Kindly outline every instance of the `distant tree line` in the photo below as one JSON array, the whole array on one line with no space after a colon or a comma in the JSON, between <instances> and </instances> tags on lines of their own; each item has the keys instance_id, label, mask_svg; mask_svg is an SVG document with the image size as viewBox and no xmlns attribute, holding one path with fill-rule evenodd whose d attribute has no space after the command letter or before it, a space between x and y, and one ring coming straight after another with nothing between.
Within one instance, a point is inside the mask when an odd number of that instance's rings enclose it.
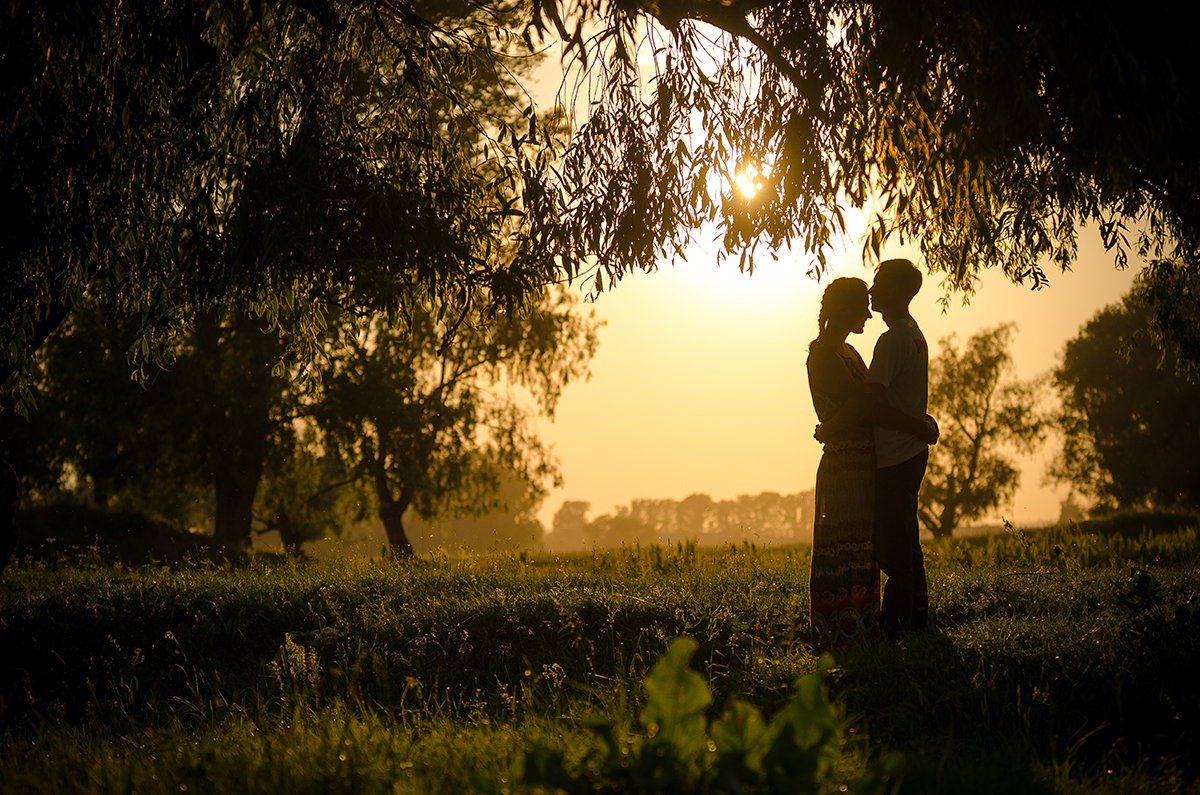
<instances>
[{"instance_id":1,"label":"distant tree line","mask_svg":"<svg viewBox=\"0 0 1200 795\"><path fill-rule=\"evenodd\" d=\"M553 551L598 547L617 547L628 544L671 544L692 539L705 546L748 541L759 544L807 542L811 540L815 494L809 490L787 495L767 491L756 495L741 495L731 500L714 500L707 494L693 494L681 500L665 499L636 499L594 519L588 519L590 502L566 500L553 517L552 532L545 537L546 547Z\"/></svg>"}]
</instances>

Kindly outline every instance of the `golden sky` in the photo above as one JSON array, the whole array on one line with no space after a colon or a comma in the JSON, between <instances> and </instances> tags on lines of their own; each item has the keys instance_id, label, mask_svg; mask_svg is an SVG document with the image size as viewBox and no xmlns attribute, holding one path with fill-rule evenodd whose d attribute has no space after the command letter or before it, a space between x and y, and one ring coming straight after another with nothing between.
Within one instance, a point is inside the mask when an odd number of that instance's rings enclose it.
<instances>
[{"instance_id":1,"label":"golden sky","mask_svg":"<svg viewBox=\"0 0 1200 795\"><path fill-rule=\"evenodd\" d=\"M567 385L553 422L542 422L540 432L560 460L566 485L548 496L539 516L547 528L564 499L590 501L592 518L638 497L679 499L698 492L720 500L765 491L791 493L812 488L821 450L811 433L816 422L805 375L806 346L815 335L819 296L824 284L838 276L857 276L869 282L872 272L863 266L853 213L846 213L852 235L834 250L829 270L818 283L806 275L808 259L782 252L778 262L762 255L752 276L738 272L736 255L719 268L712 233L697 232L686 262L663 264L656 273L633 273L598 297L593 306L604 322L590 380ZM988 273L968 305L954 297L945 313L938 299L944 294L937 277L929 278L911 307L936 357L941 339L954 332L963 340L974 332L1011 320L1018 324L1013 351L1020 378L1049 373L1065 345L1096 312L1126 294L1140 265L1131 255L1129 269L1117 271L1094 230L1082 230L1077 267L1064 275L1047 268L1051 284L1038 291L1009 283L1000 273ZM1055 519L1068 488L1044 484L1044 465L1059 443L1052 435L1039 455L1020 458L1022 480L1013 502L996 514L1021 523ZM535 103L542 109L564 100L561 62L551 55L536 82ZM868 362L884 323L877 316L849 340ZM915 249L891 245L881 258L907 256L925 270ZM645 51L639 59L648 69L653 57Z\"/></svg>"},{"instance_id":2,"label":"golden sky","mask_svg":"<svg viewBox=\"0 0 1200 795\"><path fill-rule=\"evenodd\" d=\"M542 436L561 461L566 486L548 496L540 516L547 527L564 498L592 502L592 518L636 497L680 499L698 491L720 500L769 490L786 493L812 489L821 446L811 438L815 421L804 369L807 346L816 333L816 317L821 287L836 275L870 279L856 241L841 249L819 285L806 275L806 259L782 257L775 263L764 257L752 276L737 272L735 258L718 268L714 254L697 245L686 262L627 277L593 302L598 316L605 320L590 381L571 384L565 390L554 422L541 425ZM1049 372L1067 342L1102 307L1117 300L1128 290L1138 266L1118 272L1092 232L1083 231L1078 264L1071 273L1050 273L1051 283L1039 291L1009 283L998 273L988 274L968 306L956 298L943 314L938 279L928 277L912 308L936 357L940 339L955 331L961 340L978 330L1012 319L1019 325L1013 349L1021 378ZM1067 488L1043 484L1043 458L1053 454L1058 442L1051 436L1040 456L1022 458L1022 483L1012 503L997 513L1020 523L1054 519ZM886 326L876 315L851 341L869 363L874 342ZM883 257L907 256L921 263L914 250L892 246Z\"/></svg>"}]
</instances>

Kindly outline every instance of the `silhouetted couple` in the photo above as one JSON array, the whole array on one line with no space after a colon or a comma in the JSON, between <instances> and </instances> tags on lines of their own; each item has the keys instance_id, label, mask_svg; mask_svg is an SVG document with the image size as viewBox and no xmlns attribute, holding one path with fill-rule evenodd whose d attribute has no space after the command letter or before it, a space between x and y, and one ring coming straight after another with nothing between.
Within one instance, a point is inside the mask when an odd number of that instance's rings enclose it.
<instances>
[{"instance_id":1,"label":"silhouetted couple","mask_svg":"<svg viewBox=\"0 0 1200 795\"><path fill-rule=\"evenodd\" d=\"M822 295L818 337L810 345L807 363L810 390L820 424L815 435L825 445L816 480L814 531L810 587L813 643L817 649L859 644L885 635L892 638L928 626L928 597L917 516L917 497L928 459L928 445L937 443L938 426L926 412L928 391L928 347L908 307L923 283L921 273L909 260L891 259L880 264L870 289L861 279L839 278L830 283ZM873 308L889 327L879 338L869 367L846 339L850 333L862 333ZM881 606L880 569L888 576Z\"/></svg>"}]
</instances>

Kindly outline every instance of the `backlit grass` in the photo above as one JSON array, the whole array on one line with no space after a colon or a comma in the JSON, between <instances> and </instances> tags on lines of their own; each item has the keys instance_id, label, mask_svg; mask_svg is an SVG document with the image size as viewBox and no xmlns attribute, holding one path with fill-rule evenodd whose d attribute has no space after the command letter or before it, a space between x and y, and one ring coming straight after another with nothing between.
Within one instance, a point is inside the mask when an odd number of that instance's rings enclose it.
<instances>
[{"instance_id":1,"label":"backlit grass","mask_svg":"<svg viewBox=\"0 0 1200 795\"><path fill-rule=\"evenodd\" d=\"M18 565L0 578L0 662L4 733L0 740L3 791L459 792L484 779L521 792L520 761L535 746L553 748L584 772L600 741L583 722L603 714L638 748L643 678L675 637L687 634L699 644L692 664L712 688L714 720L738 698L771 716L786 704L795 681L818 666L807 646L807 549L742 547L706 550L680 546L552 558L429 558L402 567L378 561L260 562L238 568L224 566L120 568L85 560L71 566ZM1200 606L1196 525L1148 518L926 544L936 630L900 642L841 652L825 680L843 729L837 780L852 780L890 751L904 754L903 791L1166 791L1193 788L1200 721ZM324 630L326 645L296 634Z\"/></svg>"}]
</instances>

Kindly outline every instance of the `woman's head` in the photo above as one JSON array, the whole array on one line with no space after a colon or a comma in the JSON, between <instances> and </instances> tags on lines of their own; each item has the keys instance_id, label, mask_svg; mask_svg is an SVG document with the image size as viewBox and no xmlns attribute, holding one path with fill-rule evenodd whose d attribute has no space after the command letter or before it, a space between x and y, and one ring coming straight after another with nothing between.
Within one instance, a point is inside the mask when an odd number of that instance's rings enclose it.
<instances>
[{"instance_id":1,"label":"woman's head","mask_svg":"<svg viewBox=\"0 0 1200 795\"><path fill-rule=\"evenodd\" d=\"M846 328L849 332L860 333L864 330L866 320L870 318L868 287L863 280L851 277L840 277L829 283L822 296L818 320L819 334L823 334L830 323Z\"/></svg>"}]
</instances>

